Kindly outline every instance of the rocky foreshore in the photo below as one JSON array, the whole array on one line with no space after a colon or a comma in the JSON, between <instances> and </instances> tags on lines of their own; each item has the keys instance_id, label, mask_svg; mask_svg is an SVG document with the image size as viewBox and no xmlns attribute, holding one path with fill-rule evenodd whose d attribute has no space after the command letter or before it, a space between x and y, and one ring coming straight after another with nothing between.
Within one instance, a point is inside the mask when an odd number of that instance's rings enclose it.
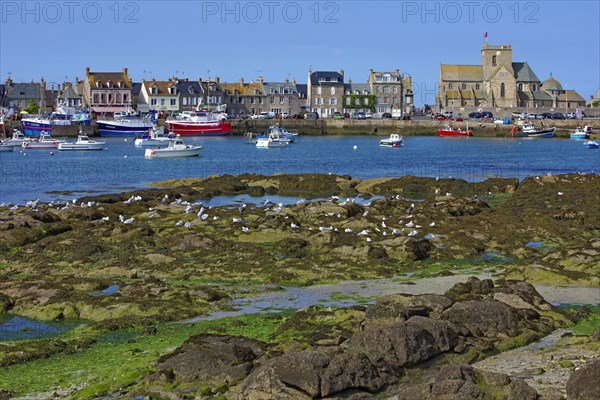
<instances>
[{"instance_id":1,"label":"rocky foreshore","mask_svg":"<svg viewBox=\"0 0 600 400\"><path fill-rule=\"evenodd\" d=\"M491 374L466 365L491 354L524 345L578 319L550 305L527 283L589 287L599 287L600 229L600 177L591 173L533 177L524 180L492 178L476 184L460 180L405 177L357 180L347 176L321 175L223 176L156 183L155 189L82 198L63 204L30 203L26 206L0 205L0 311L4 316L19 315L43 321L76 321L95 333L141 329L146 338L156 334L156 326L232 308L231 300L266 287L306 285L337 281L402 276L409 280L484 269L495 275L498 281L472 280L434 296L393 296L378 299L375 305L326 311L317 308L294 314L282 325L291 330L290 337L265 340L227 336L196 335L173 354L162 356L151 372L136 375L130 385L142 394L153 393L169 398L224 396L242 398L373 398L379 396L402 398L434 398L447 390L457 398L536 398L536 390L519 379ZM61 353L77 353L96 346L97 337L87 331L85 335L20 345L0 343L0 366L13 366ZM201 202L217 196L256 195L258 204L236 204L220 207L206 207ZM190 367L186 357L199 349L206 364ZM288 205L268 201L268 196L295 196L299 200ZM117 390L109 385L92 393L109 394ZM322 322L307 326L306 319ZM307 329L315 334L302 339Z\"/></svg>"}]
</instances>

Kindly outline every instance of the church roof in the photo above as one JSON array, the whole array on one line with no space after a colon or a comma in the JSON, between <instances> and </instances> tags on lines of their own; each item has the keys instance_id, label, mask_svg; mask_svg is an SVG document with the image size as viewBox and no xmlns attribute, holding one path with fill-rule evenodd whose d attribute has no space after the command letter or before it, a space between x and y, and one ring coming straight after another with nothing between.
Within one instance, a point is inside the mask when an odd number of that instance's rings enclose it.
<instances>
[{"instance_id":1,"label":"church roof","mask_svg":"<svg viewBox=\"0 0 600 400\"><path fill-rule=\"evenodd\" d=\"M446 65L442 64L440 67L441 73L441 79L444 81L457 81L461 82L465 81L482 82L483 80L483 69L481 65Z\"/></svg>"},{"instance_id":2,"label":"church roof","mask_svg":"<svg viewBox=\"0 0 600 400\"><path fill-rule=\"evenodd\" d=\"M574 90L566 90L566 93L563 93L558 96L558 100L560 101L579 102L585 102L585 99L581 96Z\"/></svg>"},{"instance_id":3,"label":"church roof","mask_svg":"<svg viewBox=\"0 0 600 400\"><path fill-rule=\"evenodd\" d=\"M553 78L552 74L550 74L550 77L542 83L542 86L544 90L554 90L561 91L563 90L562 86L560 82Z\"/></svg>"},{"instance_id":4,"label":"church roof","mask_svg":"<svg viewBox=\"0 0 600 400\"><path fill-rule=\"evenodd\" d=\"M512 63L515 79L516 77L517 82L540 82L539 78L535 74L529 66L527 62L514 62Z\"/></svg>"}]
</instances>

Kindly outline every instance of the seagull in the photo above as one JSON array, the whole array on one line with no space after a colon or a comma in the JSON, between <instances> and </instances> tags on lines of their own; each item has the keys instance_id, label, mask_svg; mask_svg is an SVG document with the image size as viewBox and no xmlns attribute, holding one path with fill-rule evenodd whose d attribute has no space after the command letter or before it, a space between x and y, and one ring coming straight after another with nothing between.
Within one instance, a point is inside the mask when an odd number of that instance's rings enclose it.
<instances>
[{"instance_id":1,"label":"seagull","mask_svg":"<svg viewBox=\"0 0 600 400\"><path fill-rule=\"evenodd\" d=\"M218 216L214 216L213 219L213 221L217 221L221 218Z\"/></svg>"},{"instance_id":2,"label":"seagull","mask_svg":"<svg viewBox=\"0 0 600 400\"><path fill-rule=\"evenodd\" d=\"M396 235L397 234L397 230L394 228L392 231L392 235Z\"/></svg>"},{"instance_id":3,"label":"seagull","mask_svg":"<svg viewBox=\"0 0 600 400\"><path fill-rule=\"evenodd\" d=\"M191 205L188 205L185 210L186 213L190 213L193 209Z\"/></svg>"},{"instance_id":4,"label":"seagull","mask_svg":"<svg viewBox=\"0 0 600 400\"><path fill-rule=\"evenodd\" d=\"M437 224L435 222L431 222L429 225L431 227L433 227Z\"/></svg>"},{"instance_id":5,"label":"seagull","mask_svg":"<svg viewBox=\"0 0 600 400\"><path fill-rule=\"evenodd\" d=\"M369 214L368 210L363 213L363 217L367 217Z\"/></svg>"},{"instance_id":6,"label":"seagull","mask_svg":"<svg viewBox=\"0 0 600 400\"><path fill-rule=\"evenodd\" d=\"M363 236L367 235L370 232L366 229L358 233L358 235Z\"/></svg>"},{"instance_id":7,"label":"seagull","mask_svg":"<svg viewBox=\"0 0 600 400\"><path fill-rule=\"evenodd\" d=\"M557 194L558 196L562 196L564 193L559 191Z\"/></svg>"},{"instance_id":8,"label":"seagull","mask_svg":"<svg viewBox=\"0 0 600 400\"><path fill-rule=\"evenodd\" d=\"M319 227L319 230L322 231L328 231L333 230L333 227L331 226L327 227Z\"/></svg>"},{"instance_id":9,"label":"seagull","mask_svg":"<svg viewBox=\"0 0 600 400\"><path fill-rule=\"evenodd\" d=\"M387 228L387 224L386 226L385 221L382 221L381 225L383 228Z\"/></svg>"},{"instance_id":10,"label":"seagull","mask_svg":"<svg viewBox=\"0 0 600 400\"><path fill-rule=\"evenodd\" d=\"M303 198L299 200L295 203L298 204L302 204L306 202L306 199Z\"/></svg>"},{"instance_id":11,"label":"seagull","mask_svg":"<svg viewBox=\"0 0 600 400\"><path fill-rule=\"evenodd\" d=\"M414 203L410 203L412 204L409 206L407 210L407 214L411 214L413 211L415 206Z\"/></svg>"},{"instance_id":12,"label":"seagull","mask_svg":"<svg viewBox=\"0 0 600 400\"><path fill-rule=\"evenodd\" d=\"M166 203L167 202L169 198L168 194L166 195L165 195L161 201L162 203Z\"/></svg>"},{"instance_id":13,"label":"seagull","mask_svg":"<svg viewBox=\"0 0 600 400\"><path fill-rule=\"evenodd\" d=\"M435 189L435 194L438 195L440 194L440 189L438 188Z\"/></svg>"},{"instance_id":14,"label":"seagull","mask_svg":"<svg viewBox=\"0 0 600 400\"><path fill-rule=\"evenodd\" d=\"M197 217L200 218L201 218L204 211L205 211L204 207L201 207L201 208L197 214Z\"/></svg>"},{"instance_id":15,"label":"seagull","mask_svg":"<svg viewBox=\"0 0 600 400\"><path fill-rule=\"evenodd\" d=\"M242 228L242 232L243 232L245 233L249 231L249 228L245 227L244 225Z\"/></svg>"},{"instance_id":16,"label":"seagull","mask_svg":"<svg viewBox=\"0 0 600 400\"><path fill-rule=\"evenodd\" d=\"M147 218L152 219L156 218L155 217L155 214L153 213Z\"/></svg>"},{"instance_id":17,"label":"seagull","mask_svg":"<svg viewBox=\"0 0 600 400\"><path fill-rule=\"evenodd\" d=\"M134 218L133 217L126 220L123 221L123 224L132 224L134 222Z\"/></svg>"},{"instance_id":18,"label":"seagull","mask_svg":"<svg viewBox=\"0 0 600 400\"><path fill-rule=\"evenodd\" d=\"M232 221L234 223L242 223L242 218L233 218Z\"/></svg>"},{"instance_id":19,"label":"seagull","mask_svg":"<svg viewBox=\"0 0 600 400\"><path fill-rule=\"evenodd\" d=\"M412 228L414 225L415 224L411 221L408 223L404 225L408 228Z\"/></svg>"},{"instance_id":20,"label":"seagull","mask_svg":"<svg viewBox=\"0 0 600 400\"><path fill-rule=\"evenodd\" d=\"M190 222L186 222L184 225L186 229L187 227L187 229L191 228L191 224Z\"/></svg>"},{"instance_id":21,"label":"seagull","mask_svg":"<svg viewBox=\"0 0 600 400\"><path fill-rule=\"evenodd\" d=\"M107 216L105 217L104 218L103 216L102 221L109 221L110 218Z\"/></svg>"},{"instance_id":22,"label":"seagull","mask_svg":"<svg viewBox=\"0 0 600 400\"><path fill-rule=\"evenodd\" d=\"M238 210L239 210L240 215L242 215L246 209L247 205L245 203L241 205Z\"/></svg>"},{"instance_id":23,"label":"seagull","mask_svg":"<svg viewBox=\"0 0 600 400\"><path fill-rule=\"evenodd\" d=\"M125 219L124 216L120 215L119 216L120 223L121 221L123 223Z\"/></svg>"},{"instance_id":24,"label":"seagull","mask_svg":"<svg viewBox=\"0 0 600 400\"><path fill-rule=\"evenodd\" d=\"M383 234L383 236L387 236L387 232L384 231Z\"/></svg>"},{"instance_id":25,"label":"seagull","mask_svg":"<svg viewBox=\"0 0 600 400\"><path fill-rule=\"evenodd\" d=\"M352 229L348 228L347 228L343 231L346 233L348 233L352 232Z\"/></svg>"},{"instance_id":26,"label":"seagull","mask_svg":"<svg viewBox=\"0 0 600 400\"><path fill-rule=\"evenodd\" d=\"M298 229L299 227L300 226L292 222L290 226L291 226L292 229Z\"/></svg>"},{"instance_id":27,"label":"seagull","mask_svg":"<svg viewBox=\"0 0 600 400\"><path fill-rule=\"evenodd\" d=\"M367 239L367 242L371 242L373 240L371 238L367 237L366 241Z\"/></svg>"},{"instance_id":28,"label":"seagull","mask_svg":"<svg viewBox=\"0 0 600 400\"><path fill-rule=\"evenodd\" d=\"M414 230L408 234L409 237L413 237L417 235L419 233L415 230Z\"/></svg>"},{"instance_id":29,"label":"seagull","mask_svg":"<svg viewBox=\"0 0 600 400\"><path fill-rule=\"evenodd\" d=\"M201 220L206 220L208 218L208 214L204 214L201 216Z\"/></svg>"},{"instance_id":30,"label":"seagull","mask_svg":"<svg viewBox=\"0 0 600 400\"><path fill-rule=\"evenodd\" d=\"M355 144L353 147L354 150L357 150L358 148L357 144L356 146Z\"/></svg>"},{"instance_id":31,"label":"seagull","mask_svg":"<svg viewBox=\"0 0 600 400\"><path fill-rule=\"evenodd\" d=\"M184 225L183 221L179 220L175 225L177 227Z\"/></svg>"}]
</instances>

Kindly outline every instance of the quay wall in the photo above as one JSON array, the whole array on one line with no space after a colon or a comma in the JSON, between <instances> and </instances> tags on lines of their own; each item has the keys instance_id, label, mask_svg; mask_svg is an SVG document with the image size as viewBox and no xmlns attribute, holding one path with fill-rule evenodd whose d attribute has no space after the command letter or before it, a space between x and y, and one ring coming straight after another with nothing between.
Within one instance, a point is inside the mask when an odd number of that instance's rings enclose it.
<instances>
[{"instance_id":1,"label":"quay wall","mask_svg":"<svg viewBox=\"0 0 600 400\"><path fill-rule=\"evenodd\" d=\"M242 135L248 132L260 133L265 131L271 125L279 123L290 131L297 131L304 135L370 135L387 136L393 131L406 136L435 136L438 130L446 125L446 121L428 120L414 120L408 121L388 119L384 120L379 119L359 120L335 120L331 119L309 120L301 120L287 119L282 121L274 120L231 120L232 126L232 134L237 135ZM555 126L557 128L556 137L569 137L569 133L579 126L588 125L593 127L594 132L592 136L596 138L600 137L600 119L592 120L543 120L545 127ZM481 137L505 137L510 131L513 125L498 125L491 122L469 121L468 125L473 131L474 136ZM79 126L54 126L53 137L76 137L79 131ZM13 129L20 129L19 121L7 121L5 128L6 135L10 136ZM95 123L91 126L82 127L85 134L91 136L97 136ZM466 128L468 122L462 121L459 126ZM164 125L164 120L160 120L158 125ZM455 127L458 123L451 122ZM538 127L541 121L536 121Z\"/></svg>"}]
</instances>

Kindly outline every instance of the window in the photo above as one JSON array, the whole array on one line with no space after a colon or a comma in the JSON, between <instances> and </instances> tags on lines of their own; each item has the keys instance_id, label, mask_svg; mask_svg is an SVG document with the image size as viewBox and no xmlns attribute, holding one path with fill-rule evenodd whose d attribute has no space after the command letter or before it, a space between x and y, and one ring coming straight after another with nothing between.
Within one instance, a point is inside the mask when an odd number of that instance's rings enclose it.
<instances>
[{"instance_id":1,"label":"window","mask_svg":"<svg viewBox=\"0 0 600 400\"><path fill-rule=\"evenodd\" d=\"M184 106L187 106L188 104L188 99L187 97L183 97L182 102Z\"/></svg>"},{"instance_id":2,"label":"window","mask_svg":"<svg viewBox=\"0 0 600 400\"><path fill-rule=\"evenodd\" d=\"M376 92L378 95L381 91L381 87L377 86L376 88Z\"/></svg>"},{"instance_id":3,"label":"window","mask_svg":"<svg viewBox=\"0 0 600 400\"><path fill-rule=\"evenodd\" d=\"M518 90L521 91L523 90L523 86L522 83L519 83L518 86Z\"/></svg>"},{"instance_id":4,"label":"window","mask_svg":"<svg viewBox=\"0 0 600 400\"><path fill-rule=\"evenodd\" d=\"M127 94L123 94L123 102L126 103L128 102L128 96Z\"/></svg>"},{"instance_id":5,"label":"window","mask_svg":"<svg viewBox=\"0 0 600 400\"><path fill-rule=\"evenodd\" d=\"M176 99L171 99L170 101L170 105L172 106L176 106Z\"/></svg>"},{"instance_id":6,"label":"window","mask_svg":"<svg viewBox=\"0 0 600 400\"><path fill-rule=\"evenodd\" d=\"M319 85L317 88L317 94L320 95L322 94L322 87Z\"/></svg>"},{"instance_id":7,"label":"window","mask_svg":"<svg viewBox=\"0 0 600 400\"><path fill-rule=\"evenodd\" d=\"M106 94L102 94L101 93L100 98L101 103L106 103Z\"/></svg>"},{"instance_id":8,"label":"window","mask_svg":"<svg viewBox=\"0 0 600 400\"><path fill-rule=\"evenodd\" d=\"M250 98L250 103L253 104L255 104L255 98L253 97Z\"/></svg>"},{"instance_id":9,"label":"window","mask_svg":"<svg viewBox=\"0 0 600 400\"><path fill-rule=\"evenodd\" d=\"M497 64L497 58L495 54L492 58L492 66L496 66Z\"/></svg>"},{"instance_id":10,"label":"window","mask_svg":"<svg viewBox=\"0 0 600 400\"><path fill-rule=\"evenodd\" d=\"M93 103L98 103L99 101L99 94L97 93L96 92L93 96Z\"/></svg>"},{"instance_id":11,"label":"window","mask_svg":"<svg viewBox=\"0 0 600 400\"><path fill-rule=\"evenodd\" d=\"M158 88L155 86L153 86L151 92L153 95L157 95L158 93Z\"/></svg>"},{"instance_id":12,"label":"window","mask_svg":"<svg viewBox=\"0 0 600 400\"><path fill-rule=\"evenodd\" d=\"M285 97L284 96L280 96L280 104L284 104L285 100Z\"/></svg>"},{"instance_id":13,"label":"window","mask_svg":"<svg viewBox=\"0 0 600 400\"><path fill-rule=\"evenodd\" d=\"M453 84L451 83L449 83L448 88L449 90L453 89Z\"/></svg>"},{"instance_id":14,"label":"window","mask_svg":"<svg viewBox=\"0 0 600 400\"><path fill-rule=\"evenodd\" d=\"M330 105L336 105L337 103L337 99L335 98L330 98Z\"/></svg>"},{"instance_id":15,"label":"window","mask_svg":"<svg viewBox=\"0 0 600 400\"><path fill-rule=\"evenodd\" d=\"M330 89L331 91L331 95L335 95L336 91L336 88L335 87L331 87Z\"/></svg>"},{"instance_id":16,"label":"window","mask_svg":"<svg viewBox=\"0 0 600 400\"><path fill-rule=\"evenodd\" d=\"M157 99L151 99L151 105L157 105Z\"/></svg>"},{"instance_id":17,"label":"window","mask_svg":"<svg viewBox=\"0 0 600 400\"><path fill-rule=\"evenodd\" d=\"M275 99L274 96L270 96L270 103L273 104L274 104Z\"/></svg>"},{"instance_id":18,"label":"window","mask_svg":"<svg viewBox=\"0 0 600 400\"><path fill-rule=\"evenodd\" d=\"M263 104L263 99L264 98L260 97L259 97L258 101L259 99L259 104Z\"/></svg>"},{"instance_id":19,"label":"window","mask_svg":"<svg viewBox=\"0 0 600 400\"><path fill-rule=\"evenodd\" d=\"M364 98L364 105L367 106L369 102L369 99L368 98Z\"/></svg>"},{"instance_id":20,"label":"window","mask_svg":"<svg viewBox=\"0 0 600 400\"><path fill-rule=\"evenodd\" d=\"M289 105L290 104L293 104L293 97L290 96L288 100Z\"/></svg>"},{"instance_id":21,"label":"window","mask_svg":"<svg viewBox=\"0 0 600 400\"><path fill-rule=\"evenodd\" d=\"M462 83L462 90L466 90L467 86L466 87L466 83Z\"/></svg>"},{"instance_id":22,"label":"window","mask_svg":"<svg viewBox=\"0 0 600 400\"><path fill-rule=\"evenodd\" d=\"M478 82L475 86L475 90L480 90L480 85Z\"/></svg>"},{"instance_id":23,"label":"window","mask_svg":"<svg viewBox=\"0 0 600 400\"><path fill-rule=\"evenodd\" d=\"M350 97L346 97L346 105L351 105L351 99Z\"/></svg>"},{"instance_id":24,"label":"window","mask_svg":"<svg viewBox=\"0 0 600 400\"><path fill-rule=\"evenodd\" d=\"M501 83L500 94L501 97L505 97L505 84L503 83Z\"/></svg>"},{"instance_id":25,"label":"window","mask_svg":"<svg viewBox=\"0 0 600 400\"><path fill-rule=\"evenodd\" d=\"M317 105L321 105L321 98L316 98L315 100L315 104Z\"/></svg>"},{"instance_id":26,"label":"window","mask_svg":"<svg viewBox=\"0 0 600 400\"><path fill-rule=\"evenodd\" d=\"M532 86L532 90L535 91L537 90L537 85L533 84Z\"/></svg>"},{"instance_id":27,"label":"window","mask_svg":"<svg viewBox=\"0 0 600 400\"><path fill-rule=\"evenodd\" d=\"M119 93L117 93L116 96L116 101L117 103L121 103L122 101L122 95Z\"/></svg>"},{"instance_id":28,"label":"window","mask_svg":"<svg viewBox=\"0 0 600 400\"><path fill-rule=\"evenodd\" d=\"M165 106L166 102L165 99L161 99L161 106Z\"/></svg>"},{"instance_id":29,"label":"window","mask_svg":"<svg viewBox=\"0 0 600 400\"><path fill-rule=\"evenodd\" d=\"M384 104L387 104L389 99L388 97L384 97Z\"/></svg>"},{"instance_id":30,"label":"window","mask_svg":"<svg viewBox=\"0 0 600 400\"><path fill-rule=\"evenodd\" d=\"M355 105L358 106L360 105L360 100L361 99L357 98L355 100Z\"/></svg>"},{"instance_id":31,"label":"window","mask_svg":"<svg viewBox=\"0 0 600 400\"><path fill-rule=\"evenodd\" d=\"M393 87L393 92L394 94L398 93L398 87L396 86Z\"/></svg>"}]
</instances>

